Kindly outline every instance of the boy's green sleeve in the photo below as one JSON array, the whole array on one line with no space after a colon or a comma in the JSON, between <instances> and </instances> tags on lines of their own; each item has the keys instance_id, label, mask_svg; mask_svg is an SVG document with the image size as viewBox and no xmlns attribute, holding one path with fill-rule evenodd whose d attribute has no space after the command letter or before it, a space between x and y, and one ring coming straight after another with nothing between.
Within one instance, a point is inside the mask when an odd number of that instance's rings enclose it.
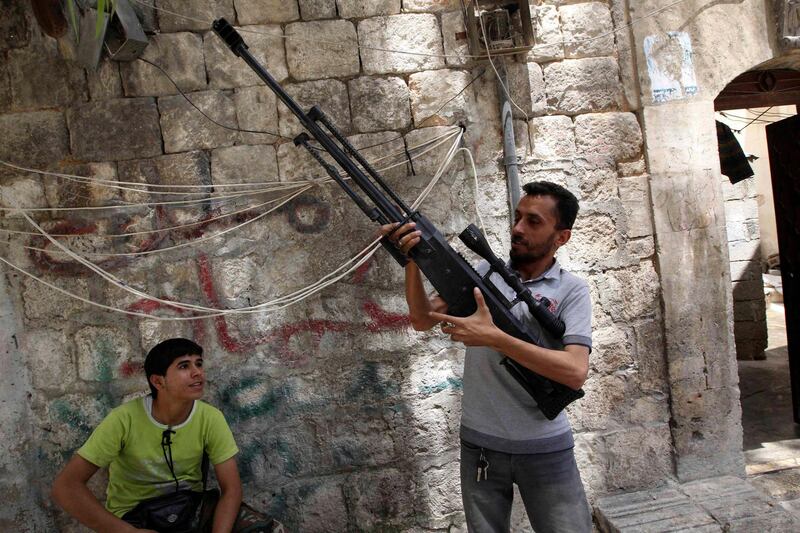
<instances>
[{"instance_id":1,"label":"boy's green sleeve","mask_svg":"<svg viewBox=\"0 0 800 533\"><path fill-rule=\"evenodd\" d=\"M117 410L113 410L95 429L85 443L75 452L84 459L101 468L107 467L119 454L124 446L125 430L124 424Z\"/></svg>"}]
</instances>

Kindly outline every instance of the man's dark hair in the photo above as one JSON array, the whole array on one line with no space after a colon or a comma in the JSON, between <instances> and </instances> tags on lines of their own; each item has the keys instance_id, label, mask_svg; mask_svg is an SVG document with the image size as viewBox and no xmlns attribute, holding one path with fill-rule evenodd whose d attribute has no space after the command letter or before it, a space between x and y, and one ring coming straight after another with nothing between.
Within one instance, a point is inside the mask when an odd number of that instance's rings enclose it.
<instances>
[{"instance_id":1,"label":"man's dark hair","mask_svg":"<svg viewBox=\"0 0 800 533\"><path fill-rule=\"evenodd\" d=\"M523 189L526 194L532 196L549 196L555 199L556 205L557 222L556 229L572 229L575 220L579 210L579 204L577 199L574 194L562 186L548 181L536 181L524 184Z\"/></svg>"},{"instance_id":2,"label":"man's dark hair","mask_svg":"<svg viewBox=\"0 0 800 533\"><path fill-rule=\"evenodd\" d=\"M183 338L172 338L161 342L152 348L147 355L145 359L144 366L146 376L151 392L153 398L157 397L157 391L150 381L150 375L156 375L164 376L167 370L174 360L182 356L189 355L203 355L203 350L201 346L190 340Z\"/></svg>"}]
</instances>

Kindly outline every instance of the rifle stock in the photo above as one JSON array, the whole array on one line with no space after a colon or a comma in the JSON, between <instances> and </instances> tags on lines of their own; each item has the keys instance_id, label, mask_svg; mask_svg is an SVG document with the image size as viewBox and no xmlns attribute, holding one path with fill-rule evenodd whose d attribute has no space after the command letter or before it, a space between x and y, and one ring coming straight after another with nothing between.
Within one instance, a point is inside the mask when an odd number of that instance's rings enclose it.
<instances>
[{"instance_id":1,"label":"rifle stock","mask_svg":"<svg viewBox=\"0 0 800 533\"><path fill-rule=\"evenodd\" d=\"M320 145L349 176L371 203L366 201L344 181L334 167L323 160L308 142L310 138L304 133L295 138L296 145L305 147L369 218L382 224L413 221L421 234L420 242L410 251L409 255L447 304L449 314L464 317L472 314L478 309L472 292L477 286L482 292L495 324L505 332L524 341L548 348L559 349L564 348L559 340L563 332L563 324L527 293L521 292L511 277L496 264L483 277L450 245L439 231L426 217L410 209L388 186L378 174L317 107L312 108L308 113L304 112L248 50L241 36L225 19L217 19L212 28L237 56L242 58L292 112ZM506 356L502 362L508 372L533 398L544 415L552 420L571 402L583 396L583 390L575 390L535 373ZM498 272L517 292L519 297L511 303L489 278L492 272ZM520 299L524 300L530 309L534 318L530 324L522 323L510 310ZM388 239L384 238L381 243L402 266L408 261ZM473 225L465 231L472 231Z\"/></svg>"}]
</instances>

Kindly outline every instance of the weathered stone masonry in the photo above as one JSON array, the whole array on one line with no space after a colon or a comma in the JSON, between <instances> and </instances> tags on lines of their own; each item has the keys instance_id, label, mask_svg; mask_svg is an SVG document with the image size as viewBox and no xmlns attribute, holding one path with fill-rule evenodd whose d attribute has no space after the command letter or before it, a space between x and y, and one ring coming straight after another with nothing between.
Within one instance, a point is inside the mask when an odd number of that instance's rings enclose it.
<instances>
[{"instance_id":1,"label":"weathered stone masonry","mask_svg":"<svg viewBox=\"0 0 800 533\"><path fill-rule=\"evenodd\" d=\"M322 293L279 313L179 322L133 319L86 306L4 267L0 311L4 363L2 400L3 453L2 490L8 502L0 523L79 531L47 501L47 488L55 472L110 408L146 388L140 370L143 354L161 337L192 335L208 348L209 400L224 411L236 433L247 500L268 509L298 531L393 530L429 531L463 527L458 479L458 425L463 351L436 333L413 334L403 313L402 270L381 252L366 268ZM586 397L570 408L581 470L591 497L742 470L738 400L730 323L730 287L719 181L710 148L689 162L681 155L689 144L707 148L714 123L693 123L685 108L704 112L723 76L706 86L707 30L698 21L691 24L701 96L659 105L651 101L642 41L694 20L690 3L612 34L658 4L615 1L609 3L544 1L531 4L537 43L525 61L509 63L509 88L516 103L515 126L523 181L549 178L578 193L582 207L572 242L560 253L562 264L589 280L594 302L594 347ZM239 25L250 48L302 106L319 104L359 147L394 140L364 151L370 159L415 146L462 121L479 169L476 192L469 167L460 157L421 209L453 237L481 211L496 251L507 249L509 222L496 82L489 64L468 59L459 1L335 1L157 0L157 6L192 18L147 11L154 33L143 57L164 68L193 102L222 124L294 136L299 124L200 21L223 16ZM96 72L85 72L60 58L55 41L41 33L27 6L3 6L19 32L0 35L0 158L35 168L150 184L220 184L304 179L324 175L316 164L291 144L268 134L234 132L208 123L150 64L102 62ZM335 186L325 186L275 214L204 245L124 260L109 258L102 263L124 281L160 297L217 306L247 306L290 292L320 278L369 241L374 228ZM56 254L30 254L21 246L36 239L3 235L2 256L60 287L97 302L153 313L157 308L93 277ZM2 204L26 207L86 206L145 201L143 195L6 170L2 170ZM103 215L52 211L38 215L52 229L102 232L195 222L210 207L175 207L163 215L145 207ZM409 201L428 183L447 146L388 173L390 183ZM173 245L230 227L224 222L161 236L157 246ZM757 2L726 8L731 24L756 18ZM737 73L768 57L765 45L737 58ZM117 246L120 252L154 245L133 237ZM482 70L487 71L469 89L439 110ZM86 251L105 249L99 239L86 239ZM701 301L692 297L700 286L710 295ZM395 54L384 50L405 50L434 55ZM516 508L515 531L524 528ZM101 495L102 479L92 484Z\"/></svg>"}]
</instances>

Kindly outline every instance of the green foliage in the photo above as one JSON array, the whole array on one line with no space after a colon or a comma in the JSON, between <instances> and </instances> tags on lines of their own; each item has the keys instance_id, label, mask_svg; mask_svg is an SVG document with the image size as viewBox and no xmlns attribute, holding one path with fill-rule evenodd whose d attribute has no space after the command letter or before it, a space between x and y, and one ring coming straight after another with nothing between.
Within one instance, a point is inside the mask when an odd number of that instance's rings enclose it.
<instances>
[{"instance_id":1,"label":"green foliage","mask_svg":"<svg viewBox=\"0 0 800 533\"><path fill-rule=\"evenodd\" d=\"M103 19L99 13L108 13L109 19L114 16L115 6L115 0L97 0L97 11L98 15L96 19L95 30L95 38L100 38L103 30ZM79 0L65 0L68 16L72 27L75 33L75 41L79 42L80 38L79 31L79 27L78 10L80 9Z\"/></svg>"}]
</instances>

